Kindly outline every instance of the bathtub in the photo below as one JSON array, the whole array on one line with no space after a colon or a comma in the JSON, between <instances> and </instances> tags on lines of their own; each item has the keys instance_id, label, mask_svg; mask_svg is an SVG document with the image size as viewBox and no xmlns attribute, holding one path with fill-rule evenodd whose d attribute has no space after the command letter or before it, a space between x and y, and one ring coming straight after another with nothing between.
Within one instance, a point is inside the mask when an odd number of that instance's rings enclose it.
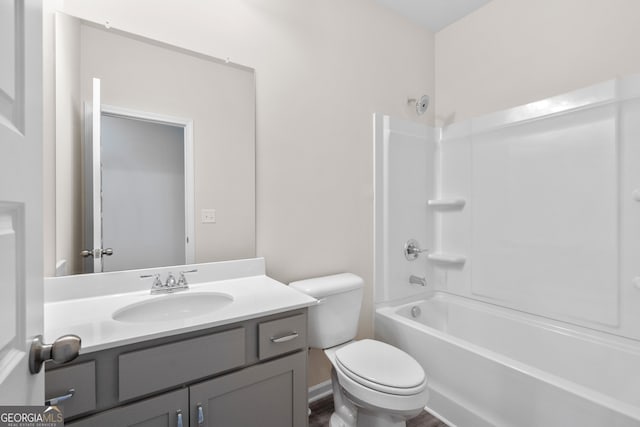
<instances>
[{"instance_id":1,"label":"bathtub","mask_svg":"<svg viewBox=\"0 0 640 427\"><path fill-rule=\"evenodd\" d=\"M375 318L376 337L406 351L419 361L428 375L430 399L426 409L452 425L463 427L501 426L520 427L560 426L565 427L640 426L640 342L614 336L442 292L436 292L432 298L402 305L377 308Z\"/></svg>"}]
</instances>

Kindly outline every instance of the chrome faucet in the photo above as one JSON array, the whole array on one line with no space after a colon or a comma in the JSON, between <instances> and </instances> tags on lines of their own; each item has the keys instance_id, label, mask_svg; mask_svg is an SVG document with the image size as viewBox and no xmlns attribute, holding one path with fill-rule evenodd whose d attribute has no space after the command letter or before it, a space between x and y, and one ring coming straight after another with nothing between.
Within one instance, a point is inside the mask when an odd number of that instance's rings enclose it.
<instances>
[{"instance_id":1,"label":"chrome faucet","mask_svg":"<svg viewBox=\"0 0 640 427\"><path fill-rule=\"evenodd\" d=\"M426 277L423 277L412 275L409 278L409 283L418 285L423 286L427 286Z\"/></svg>"},{"instance_id":2,"label":"chrome faucet","mask_svg":"<svg viewBox=\"0 0 640 427\"><path fill-rule=\"evenodd\" d=\"M140 278L154 278L150 292L151 294L170 293L177 292L183 290L187 290L189 287L186 279L185 274L190 273L197 272L197 269L182 271L177 281L172 272L169 272L164 284L160 279L160 274L141 275Z\"/></svg>"}]
</instances>

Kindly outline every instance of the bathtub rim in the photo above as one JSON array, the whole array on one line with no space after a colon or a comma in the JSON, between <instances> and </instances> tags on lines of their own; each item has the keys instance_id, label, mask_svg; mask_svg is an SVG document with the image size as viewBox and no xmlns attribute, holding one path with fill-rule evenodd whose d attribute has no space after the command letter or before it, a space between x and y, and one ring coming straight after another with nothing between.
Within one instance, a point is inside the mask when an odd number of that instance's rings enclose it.
<instances>
[{"instance_id":1,"label":"bathtub rim","mask_svg":"<svg viewBox=\"0 0 640 427\"><path fill-rule=\"evenodd\" d=\"M554 323L565 323L508 308L443 291L436 291L431 297L393 305L387 304L375 308L375 316L381 316L392 321L397 321L408 327L420 330L446 342L477 354L499 364L528 376L534 377L552 386L573 394L592 403L606 408L640 422L640 407L623 401L593 389L527 364L497 352L446 333L400 314L400 310L420 304L433 298L447 298L461 301L466 305L489 305L490 311L496 310L499 315L505 315L520 321L524 318L555 332L563 333L581 339L588 339L593 342L610 345L621 350L634 352L640 355L640 343L626 343L629 339L594 330L582 331L573 331L568 328L576 325L564 324L558 328ZM594 341L591 332L595 335L607 334L612 336L603 337L597 336ZM528 317L534 317L542 319L528 319Z\"/></svg>"},{"instance_id":2,"label":"bathtub rim","mask_svg":"<svg viewBox=\"0 0 640 427\"><path fill-rule=\"evenodd\" d=\"M620 350L635 353L640 357L640 340L623 336L608 332L583 326L520 310L442 290L437 290L427 295L423 294L416 297L383 304L378 304L375 309L376 312L396 312L406 307L413 306L432 299L449 299L467 307L482 306L484 310L496 313L500 316L516 321L526 320L544 329L596 343L614 347ZM422 325L420 322L414 322Z\"/></svg>"}]
</instances>

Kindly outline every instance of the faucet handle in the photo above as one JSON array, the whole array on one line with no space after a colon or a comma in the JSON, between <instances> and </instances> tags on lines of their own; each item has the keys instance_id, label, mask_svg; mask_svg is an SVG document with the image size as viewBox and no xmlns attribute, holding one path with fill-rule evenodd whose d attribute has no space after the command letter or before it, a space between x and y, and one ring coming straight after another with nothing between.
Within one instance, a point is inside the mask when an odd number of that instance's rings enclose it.
<instances>
[{"instance_id":1,"label":"faucet handle","mask_svg":"<svg viewBox=\"0 0 640 427\"><path fill-rule=\"evenodd\" d=\"M189 286L188 285L187 280L185 274L192 273L194 273L198 271L197 269L193 269L191 270L181 271L180 274L178 281L178 286L185 287Z\"/></svg>"},{"instance_id":2,"label":"faucet handle","mask_svg":"<svg viewBox=\"0 0 640 427\"><path fill-rule=\"evenodd\" d=\"M409 239L404 246L404 254L406 259L410 261L416 260L421 253L428 252L428 249L421 249L419 244L417 240L413 239Z\"/></svg>"},{"instance_id":3,"label":"faucet handle","mask_svg":"<svg viewBox=\"0 0 640 427\"><path fill-rule=\"evenodd\" d=\"M161 281L160 278L160 274L155 273L157 274L140 275L139 277L142 279L150 278L154 278L152 286L152 289L158 288L163 286Z\"/></svg>"}]
</instances>

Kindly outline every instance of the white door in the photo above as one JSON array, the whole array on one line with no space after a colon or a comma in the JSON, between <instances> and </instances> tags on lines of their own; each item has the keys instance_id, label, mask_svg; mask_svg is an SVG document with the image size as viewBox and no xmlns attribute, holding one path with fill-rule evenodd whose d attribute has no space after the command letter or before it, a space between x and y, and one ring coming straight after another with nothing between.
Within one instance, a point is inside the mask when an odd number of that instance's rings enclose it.
<instances>
[{"instance_id":1,"label":"white door","mask_svg":"<svg viewBox=\"0 0 640 427\"><path fill-rule=\"evenodd\" d=\"M43 371L36 375L30 374L28 366L29 347L34 336L43 334L43 268L42 161L42 103L43 97L42 80L42 0L1 0L0 5L0 405L13 404L43 405L44 396L44 378Z\"/></svg>"},{"instance_id":2,"label":"white door","mask_svg":"<svg viewBox=\"0 0 640 427\"><path fill-rule=\"evenodd\" d=\"M194 204L193 175L193 120L133 110L101 104L101 79L93 78L92 103L85 104L84 165L92 165L84 170L84 209L83 250L81 254L84 258L83 273L103 272L195 263L193 208Z\"/></svg>"},{"instance_id":3,"label":"white door","mask_svg":"<svg viewBox=\"0 0 640 427\"><path fill-rule=\"evenodd\" d=\"M102 256L102 272L149 268L170 265L182 265L187 263L185 243L187 239L185 209L185 152L184 127L171 124L140 119L136 117L108 114L103 107L101 130L102 248L112 248L112 256Z\"/></svg>"}]
</instances>

